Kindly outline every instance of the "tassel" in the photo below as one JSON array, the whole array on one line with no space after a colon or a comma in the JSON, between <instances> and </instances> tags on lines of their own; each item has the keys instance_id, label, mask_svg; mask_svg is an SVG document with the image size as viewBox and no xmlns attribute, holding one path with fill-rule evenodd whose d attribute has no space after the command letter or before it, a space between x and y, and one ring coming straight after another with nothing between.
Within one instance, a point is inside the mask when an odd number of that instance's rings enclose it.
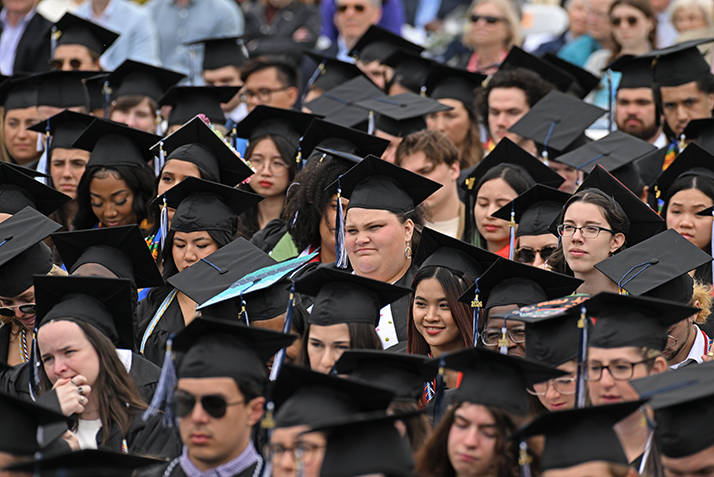
<instances>
[{"instance_id":1,"label":"tassel","mask_svg":"<svg viewBox=\"0 0 714 477\"><path fill-rule=\"evenodd\" d=\"M372 135L374 134L375 126L374 111L369 110L368 121L368 125L367 134Z\"/></svg>"},{"instance_id":2,"label":"tassel","mask_svg":"<svg viewBox=\"0 0 714 477\"><path fill-rule=\"evenodd\" d=\"M275 422L273 417L274 407L274 403L271 399L266 405L266 411L264 416L261 421L261 428L268 430L268 436L267 440L270 441L270 435L271 431L275 426Z\"/></svg>"},{"instance_id":3,"label":"tassel","mask_svg":"<svg viewBox=\"0 0 714 477\"><path fill-rule=\"evenodd\" d=\"M477 346L479 337L480 317L480 313L483 303L479 299L479 294L480 292L478 282L480 278L476 278L475 283L475 287L476 285L474 300L472 300L471 305L473 312L473 347Z\"/></svg>"},{"instance_id":4,"label":"tassel","mask_svg":"<svg viewBox=\"0 0 714 477\"><path fill-rule=\"evenodd\" d=\"M294 301L295 287L294 283L292 283L290 291L290 295L283 328L283 333L288 334L290 333L292 325L292 318ZM279 351L274 360L269 378L271 382L278 378L277 377L283 364L285 359L287 346Z\"/></svg>"},{"instance_id":5,"label":"tassel","mask_svg":"<svg viewBox=\"0 0 714 477\"><path fill-rule=\"evenodd\" d=\"M151 417L161 411L162 404L165 404L163 422L164 426L170 427L175 425L171 403L173 397L173 393L177 383L177 378L172 356L172 344L174 335L170 334L166 343L166 350L158 384L149 407L142 413L142 418L145 422Z\"/></svg>"},{"instance_id":6,"label":"tassel","mask_svg":"<svg viewBox=\"0 0 714 477\"><path fill-rule=\"evenodd\" d=\"M348 258L345 246L345 238L344 221L343 208L341 200L341 175L338 179L337 200L337 209L335 228L336 265L339 268L346 269L348 265Z\"/></svg>"},{"instance_id":7,"label":"tassel","mask_svg":"<svg viewBox=\"0 0 714 477\"><path fill-rule=\"evenodd\" d=\"M243 292L242 290L240 294L241 304L241 309L239 315L239 320L244 319L245 321L246 326L250 326L250 323L247 310L247 305L245 299L244 301Z\"/></svg>"},{"instance_id":8,"label":"tassel","mask_svg":"<svg viewBox=\"0 0 714 477\"><path fill-rule=\"evenodd\" d=\"M302 155L300 148L299 147L296 156L296 168L299 173L301 171L303 166Z\"/></svg>"},{"instance_id":9,"label":"tassel","mask_svg":"<svg viewBox=\"0 0 714 477\"><path fill-rule=\"evenodd\" d=\"M515 249L516 227L514 205L514 201L512 201L510 220L508 224L509 226L509 260L513 261L514 257Z\"/></svg>"},{"instance_id":10,"label":"tassel","mask_svg":"<svg viewBox=\"0 0 714 477\"><path fill-rule=\"evenodd\" d=\"M54 58L54 53L57 46L57 43L62 33L57 27L56 25L53 25L51 31L51 47L50 58Z\"/></svg>"},{"instance_id":11,"label":"tassel","mask_svg":"<svg viewBox=\"0 0 714 477\"><path fill-rule=\"evenodd\" d=\"M110 112L111 94L112 91L109 85L108 79L107 81L106 78L104 84L102 88L103 104L104 119L109 119Z\"/></svg>"},{"instance_id":12,"label":"tassel","mask_svg":"<svg viewBox=\"0 0 714 477\"><path fill-rule=\"evenodd\" d=\"M230 143L232 148L235 149L237 148L237 128L238 127L234 126L231 131L230 138Z\"/></svg>"},{"instance_id":13,"label":"tassel","mask_svg":"<svg viewBox=\"0 0 714 477\"><path fill-rule=\"evenodd\" d=\"M31 365L29 366L30 380L29 386L30 396L34 402L37 398L37 392L40 381L40 374L39 369L41 365L37 340L37 333L38 329L36 324L33 331L30 360Z\"/></svg>"},{"instance_id":14,"label":"tassel","mask_svg":"<svg viewBox=\"0 0 714 477\"><path fill-rule=\"evenodd\" d=\"M608 89L608 131L611 132L615 130L616 126L614 118L614 100L615 92L613 86L612 73L612 69L606 69L606 78Z\"/></svg>"},{"instance_id":15,"label":"tassel","mask_svg":"<svg viewBox=\"0 0 714 477\"><path fill-rule=\"evenodd\" d=\"M652 450L654 436L657 425L654 421L650 419L647 413L647 410L644 405L639 408L642 413L644 422L647 428L647 432L646 443L639 469L639 475L644 475L648 461L649 461Z\"/></svg>"},{"instance_id":16,"label":"tassel","mask_svg":"<svg viewBox=\"0 0 714 477\"><path fill-rule=\"evenodd\" d=\"M532 477L531 469L532 457L528 453L528 445L524 437L519 444L519 464L521 472L521 477Z\"/></svg>"},{"instance_id":17,"label":"tassel","mask_svg":"<svg viewBox=\"0 0 714 477\"><path fill-rule=\"evenodd\" d=\"M508 337L507 322L508 318L506 315L503 320L503 325L501 330L502 336L498 343L499 347L499 352L503 355L507 355L508 351Z\"/></svg>"},{"instance_id":18,"label":"tassel","mask_svg":"<svg viewBox=\"0 0 714 477\"><path fill-rule=\"evenodd\" d=\"M155 174L158 178L163 168L165 163L165 152L163 146L164 141L162 139L159 143L159 154L157 159L155 156L154 165Z\"/></svg>"},{"instance_id":19,"label":"tassel","mask_svg":"<svg viewBox=\"0 0 714 477\"><path fill-rule=\"evenodd\" d=\"M585 306L582 306L579 320L577 325L581 330L581 334L577 370L576 393L576 405L578 409L584 408L586 403L586 385L585 381L584 368L587 357L588 327L587 324L586 310Z\"/></svg>"},{"instance_id":20,"label":"tassel","mask_svg":"<svg viewBox=\"0 0 714 477\"><path fill-rule=\"evenodd\" d=\"M165 196L164 194L163 200L163 204L159 207L161 207L160 216L160 228L158 233L160 233L160 237L161 249L164 250L165 240L169 230L168 215L168 208Z\"/></svg>"},{"instance_id":21,"label":"tassel","mask_svg":"<svg viewBox=\"0 0 714 477\"><path fill-rule=\"evenodd\" d=\"M445 387L445 359L446 353L443 353L440 358L439 363L439 368L436 383L436 394L434 398L434 416L433 421L435 427L439 422L443 415L443 402Z\"/></svg>"},{"instance_id":22,"label":"tassel","mask_svg":"<svg viewBox=\"0 0 714 477\"><path fill-rule=\"evenodd\" d=\"M196 86L197 69L196 65L197 61L197 55L195 45L189 45L189 78L190 86Z\"/></svg>"},{"instance_id":23,"label":"tassel","mask_svg":"<svg viewBox=\"0 0 714 477\"><path fill-rule=\"evenodd\" d=\"M324 73L325 69L325 64L327 60L323 58L323 60L318 66L313 73L309 79L304 89L303 94L301 98L301 104L305 105L305 100L312 86L319 76Z\"/></svg>"}]
</instances>

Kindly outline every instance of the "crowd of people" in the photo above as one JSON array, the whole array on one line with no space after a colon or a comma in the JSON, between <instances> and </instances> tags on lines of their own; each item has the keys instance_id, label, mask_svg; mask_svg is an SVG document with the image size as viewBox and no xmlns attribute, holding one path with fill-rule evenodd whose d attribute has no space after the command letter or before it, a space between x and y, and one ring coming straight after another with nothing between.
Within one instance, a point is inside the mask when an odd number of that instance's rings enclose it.
<instances>
[{"instance_id":1,"label":"crowd of people","mask_svg":"<svg viewBox=\"0 0 714 477\"><path fill-rule=\"evenodd\" d=\"M148 0L4 0L0 19L0 106L0 475L219 476L617 477L714 476L714 385L711 313L713 296L714 142L713 6L700 0L570 0L545 10L569 20L562 30L529 26L536 4L501 0L323 0L317 4L293 0Z\"/></svg>"}]
</instances>

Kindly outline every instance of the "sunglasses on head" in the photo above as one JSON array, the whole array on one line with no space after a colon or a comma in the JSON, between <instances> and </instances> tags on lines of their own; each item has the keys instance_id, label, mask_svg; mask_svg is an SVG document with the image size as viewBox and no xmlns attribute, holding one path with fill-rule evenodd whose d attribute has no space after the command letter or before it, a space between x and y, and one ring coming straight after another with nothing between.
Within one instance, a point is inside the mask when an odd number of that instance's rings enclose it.
<instances>
[{"instance_id":1,"label":"sunglasses on head","mask_svg":"<svg viewBox=\"0 0 714 477\"><path fill-rule=\"evenodd\" d=\"M630 26L634 26L638 21L639 20L635 17L631 16L631 17L622 18L620 17L616 17L611 19L611 23L615 26L619 26L623 21L626 21Z\"/></svg>"},{"instance_id":2,"label":"sunglasses on head","mask_svg":"<svg viewBox=\"0 0 714 477\"><path fill-rule=\"evenodd\" d=\"M534 263L537 253L541 258L545 262L552 254L556 248L555 246L548 246L541 249L536 250L526 247L519 248L516 252L516 256L518 261L525 264Z\"/></svg>"},{"instance_id":3,"label":"sunglasses on head","mask_svg":"<svg viewBox=\"0 0 714 477\"><path fill-rule=\"evenodd\" d=\"M365 11L366 6L361 4L358 4L354 5L338 5L336 10L340 13L344 13L351 7L357 12L361 13Z\"/></svg>"},{"instance_id":4,"label":"sunglasses on head","mask_svg":"<svg viewBox=\"0 0 714 477\"><path fill-rule=\"evenodd\" d=\"M60 70L63 68L64 64L68 62L72 70L79 70L82 66L82 60L75 58L73 58L68 60L56 59L51 60L51 66L53 69Z\"/></svg>"},{"instance_id":5,"label":"sunglasses on head","mask_svg":"<svg viewBox=\"0 0 714 477\"><path fill-rule=\"evenodd\" d=\"M218 395L203 395L199 400L204 411L214 418L221 418L226 415L227 407L244 403L244 400L229 403L222 397ZM194 395L184 392L179 392L174 398L172 404L176 415L182 418L187 416L194 410L197 399Z\"/></svg>"},{"instance_id":6,"label":"sunglasses on head","mask_svg":"<svg viewBox=\"0 0 714 477\"><path fill-rule=\"evenodd\" d=\"M479 20L483 19L486 23L490 24L494 24L502 20L501 19L501 18L493 16L475 15L471 15L471 21L476 24Z\"/></svg>"},{"instance_id":7,"label":"sunglasses on head","mask_svg":"<svg viewBox=\"0 0 714 477\"><path fill-rule=\"evenodd\" d=\"M30 304L15 305L6 307L0 307L0 315L7 317L15 317L15 309L19 309L21 313L26 314L36 314L35 304L34 303Z\"/></svg>"}]
</instances>

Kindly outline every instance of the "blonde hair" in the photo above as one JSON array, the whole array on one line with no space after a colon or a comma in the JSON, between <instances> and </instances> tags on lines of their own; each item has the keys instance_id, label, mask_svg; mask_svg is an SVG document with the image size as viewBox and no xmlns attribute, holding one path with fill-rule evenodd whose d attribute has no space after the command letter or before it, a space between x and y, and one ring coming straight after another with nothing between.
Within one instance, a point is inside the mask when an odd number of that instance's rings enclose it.
<instances>
[{"instance_id":1,"label":"blonde hair","mask_svg":"<svg viewBox=\"0 0 714 477\"><path fill-rule=\"evenodd\" d=\"M714 24L714 4L708 0L675 0L672 4L669 20L673 25L674 21L674 18L678 10L685 8L699 8L703 14L708 28Z\"/></svg>"},{"instance_id":2,"label":"blonde hair","mask_svg":"<svg viewBox=\"0 0 714 477\"><path fill-rule=\"evenodd\" d=\"M692 307L698 300L700 310L697 314L694 323L700 325L705 324L708 318L711 313L712 299L711 295L712 291L712 286L704 283L698 280L694 280L693 296L689 303Z\"/></svg>"},{"instance_id":3,"label":"blonde hair","mask_svg":"<svg viewBox=\"0 0 714 477\"><path fill-rule=\"evenodd\" d=\"M501 11L502 16L509 32L509 38L506 40L505 49L510 50L512 46L520 46L523 40L520 25L520 15L514 4L511 0L474 0L470 7L467 11L467 15L470 17L472 11L479 5L489 3L496 5ZM466 45L471 47L475 46L470 41L468 23L462 42Z\"/></svg>"}]
</instances>

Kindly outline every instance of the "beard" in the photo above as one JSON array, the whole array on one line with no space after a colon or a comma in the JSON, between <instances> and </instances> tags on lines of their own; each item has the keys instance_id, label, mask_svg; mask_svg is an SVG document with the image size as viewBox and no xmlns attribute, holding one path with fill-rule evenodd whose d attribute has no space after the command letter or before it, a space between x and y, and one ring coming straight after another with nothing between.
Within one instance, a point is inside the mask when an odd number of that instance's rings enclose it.
<instances>
[{"instance_id":1,"label":"beard","mask_svg":"<svg viewBox=\"0 0 714 477\"><path fill-rule=\"evenodd\" d=\"M652 138L659 133L660 127L654 123L649 126L645 126L640 123L636 126L625 126L621 128L618 125L618 129L642 140L648 141ZM632 118L626 118L626 121Z\"/></svg>"}]
</instances>

